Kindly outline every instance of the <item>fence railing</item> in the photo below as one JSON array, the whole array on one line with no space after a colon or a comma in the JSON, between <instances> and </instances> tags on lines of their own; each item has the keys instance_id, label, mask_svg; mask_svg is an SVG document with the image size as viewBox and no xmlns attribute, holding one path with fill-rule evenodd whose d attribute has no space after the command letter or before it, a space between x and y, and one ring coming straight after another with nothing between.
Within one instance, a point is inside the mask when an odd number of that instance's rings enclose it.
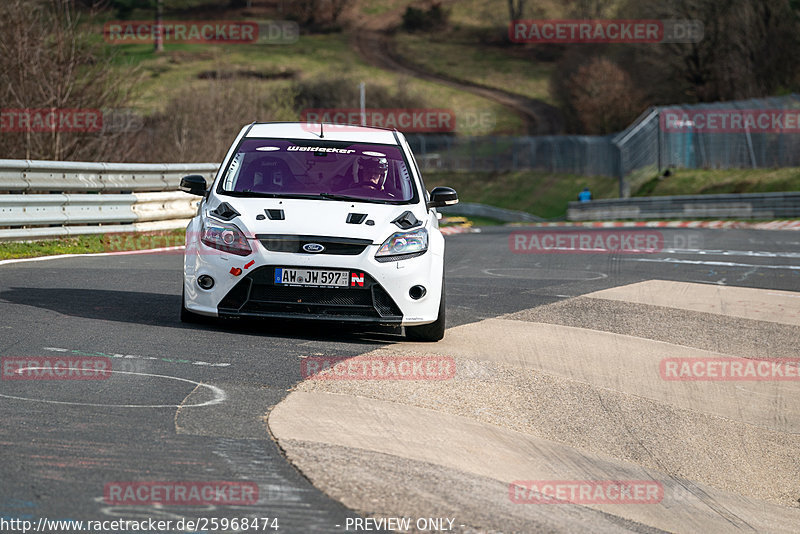
<instances>
[{"instance_id":1,"label":"fence railing","mask_svg":"<svg viewBox=\"0 0 800 534\"><path fill-rule=\"evenodd\" d=\"M775 219L800 217L800 192L781 193L727 194L683 196L644 197L638 198L598 200L584 203L573 201L568 204L567 219L571 221L608 220L685 219L722 218L751 219Z\"/></svg>"},{"instance_id":2,"label":"fence railing","mask_svg":"<svg viewBox=\"0 0 800 534\"><path fill-rule=\"evenodd\" d=\"M196 212L197 197L178 191L181 176L189 174L202 174L210 182L216 173L218 164L133 164L66 162L20 160L0 160L0 194L0 212L0 240L39 239L71 235L171 229L185 227Z\"/></svg>"},{"instance_id":3,"label":"fence railing","mask_svg":"<svg viewBox=\"0 0 800 534\"><path fill-rule=\"evenodd\" d=\"M406 135L422 168L426 170L492 172L531 170L582 175L607 176L618 180L620 198L631 194L631 180L648 179L667 168L727 169L732 168L770 168L800 166L800 95L794 94L788 96L725 102L656 107L646 110L628 128L616 134L603 136L582 135L466 138L449 135Z\"/></svg>"},{"instance_id":4,"label":"fence railing","mask_svg":"<svg viewBox=\"0 0 800 534\"><path fill-rule=\"evenodd\" d=\"M619 175L619 151L613 143L613 136L587 136L583 135L504 137L493 136L479 137L459 137L447 135L429 135L407 134L406 137L422 170L444 171L501 172L523 170L535 170L582 175L591 175L615 177Z\"/></svg>"}]
</instances>

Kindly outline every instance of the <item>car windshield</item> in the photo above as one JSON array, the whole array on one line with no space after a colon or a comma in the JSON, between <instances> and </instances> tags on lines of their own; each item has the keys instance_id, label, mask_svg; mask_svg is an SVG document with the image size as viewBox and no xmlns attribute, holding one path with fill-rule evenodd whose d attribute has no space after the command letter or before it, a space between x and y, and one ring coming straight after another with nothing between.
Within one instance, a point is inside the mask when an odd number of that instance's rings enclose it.
<instances>
[{"instance_id":1,"label":"car windshield","mask_svg":"<svg viewBox=\"0 0 800 534\"><path fill-rule=\"evenodd\" d=\"M220 184L218 192L242 196L315 197L387 203L407 203L416 199L416 190L401 151L398 146L343 142L275 139L245 139L231 160Z\"/></svg>"}]
</instances>

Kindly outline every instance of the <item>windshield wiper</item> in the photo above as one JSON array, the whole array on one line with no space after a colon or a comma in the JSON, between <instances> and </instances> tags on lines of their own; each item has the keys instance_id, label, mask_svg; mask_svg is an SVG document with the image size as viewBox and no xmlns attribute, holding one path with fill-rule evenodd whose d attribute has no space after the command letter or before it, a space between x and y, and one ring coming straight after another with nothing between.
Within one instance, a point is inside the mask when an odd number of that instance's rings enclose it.
<instances>
[{"instance_id":1,"label":"windshield wiper","mask_svg":"<svg viewBox=\"0 0 800 534\"><path fill-rule=\"evenodd\" d=\"M324 192L319 194L320 197L333 200L338 200L351 201L371 203L378 203L383 204L387 202L379 199L370 199L359 197L329 193Z\"/></svg>"},{"instance_id":2,"label":"windshield wiper","mask_svg":"<svg viewBox=\"0 0 800 534\"><path fill-rule=\"evenodd\" d=\"M247 189L243 191L228 191L226 190L222 192L224 194L237 197L269 198L301 198L299 199L317 198L317 195L311 195L287 193L272 193L258 192Z\"/></svg>"}]
</instances>

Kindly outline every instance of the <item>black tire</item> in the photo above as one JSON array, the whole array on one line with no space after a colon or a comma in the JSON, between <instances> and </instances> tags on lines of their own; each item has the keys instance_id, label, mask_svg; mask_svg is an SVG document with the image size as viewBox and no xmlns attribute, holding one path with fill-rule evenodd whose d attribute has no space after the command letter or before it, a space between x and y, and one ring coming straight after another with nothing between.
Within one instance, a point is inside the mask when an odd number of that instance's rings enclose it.
<instances>
[{"instance_id":1,"label":"black tire","mask_svg":"<svg viewBox=\"0 0 800 534\"><path fill-rule=\"evenodd\" d=\"M444 337L445 329L445 283L443 277L439 310L437 320L428 324L416 326L409 326L405 327L406 336L408 340L427 342L435 342L440 340Z\"/></svg>"},{"instance_id":2,"label":"black tire","mask_svg":"<svg viewBox=\"0 0 800 534\"><path fill-rule=\"evenodd\" d=\"M185 287L182 292L181 301L181 307L180 318L181 322L185 323L194 324L203 324L208 322L208 318L204 316L192 312L185 307Z\"/></svg>"}]
</instances>

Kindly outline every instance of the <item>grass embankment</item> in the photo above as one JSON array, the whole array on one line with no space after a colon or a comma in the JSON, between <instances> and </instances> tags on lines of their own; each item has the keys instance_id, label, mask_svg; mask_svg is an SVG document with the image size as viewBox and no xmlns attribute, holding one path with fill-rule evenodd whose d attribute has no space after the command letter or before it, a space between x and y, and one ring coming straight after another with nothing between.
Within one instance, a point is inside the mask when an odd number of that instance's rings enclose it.
<instances>
[{"instance_id":1,"label":"grass embankment","mask_svg":"<svg viewBox=\"0 0 800 534\"><path fill-rule=\"evenodd\" d=\"M528 212L546 218L560 217L566 213L567 202L576 199L579 191L588 186L592 191L595 198L617 198L618 186L616 179L604 177L591 177L534 171L519 171L499 174L483 173L435 172L425 173L425 184L428 189L438 186L453 187L458 192L460 201L482 203L497 207Z\"/></svg>"},{"instance_id":2,"label":"grass embankment","mask_svg":"<svg viewBox=\"0 0 800 534\"><path fill-rule=\"evenodd\" d=\"M689 169L671 170L671 176L665 177L654 177L640 186L633 196L658 196L708 194L776 192L795 191L800 191L800 168L782 168L778 169L751 169L705 170Z\"/></svg>"},{"instance_id":3,"label":"grass embankment","mask_svg":"<svg viewBox=\"0 0 800 534\"><path fill-rule=\"evenodd\" d=\"M209 45L167 44L165 53L158 55L153 54L151 45L120 45L115 63L122 73L130 66L138 66L142 76L136 87L138 96L133 104L137 111L146 114L164 110L166 103L182 92L199 92L214 81L202 77L214 72L239 78L257 79L264 90L272 88L277 92L290 90L296 80L346 77L353 80L353 101L357 102L359 79L368 83L366 102L370 108L369 86L381 85L391 91L401 90L419 98L422 107L461 110L486 110L497 118L491 129L458 125L458 135L519 134L523 131L522 122L510 109L472 94L376 68L364 63L352 51L349 35L342 33L323 34L301 35L296 43L283 45L262 43L241 45ZM296 120L301 118L298 108Z\"/></svg>"},{"instance_id":4,"label":"grass embankment","mask_svg":"<svg viewBox=\"0 0 800 534\"><path fill-rule=\"evenodd\" d=\"M520 171L509 173L487 173L429 172L425 174L426 187L430 188L441 185L452 187L458 191L460 200L467 202L477 202L503 208L524 211L546 218L553 218L565 215L568 201L575 200L579 191L588 185L595 199L618 198L618 182L615 178L577 176L534 171ZM654 177L641 185L631 196L655 196L800 191L800 168L782 168L784 169L672 170L669 177Z\"/></svg>"},{"instance_id":5,"label":"grass embankment","mask_svg":"<svg viewBox=\"0 0 800 534\"><path fill-rule=\"evenodd\" d=\"M136 250L144 250L183 245L185 240L185 230L178 229L173 231L163 232L145 232L137 234L101 234L81 236L75 236L28 242L0 242L0 260L67 254L84 254Z\"/></svg>"},{"instance_id":6,"label":"grass embankment","mask_svg":"<svg viewBox=\"0 0 800 534\"><path fill-rule=\"evenodd\" d=\"M399 32L395 38L399 53L409 61L431 72L452 78L514 93L553 104L549 89L549 81L554 67L552 63L537 63L519 55L516 49L509 47L487 47L466 36L455 34L411 34Z\"/></svg>"}]
</instances>

